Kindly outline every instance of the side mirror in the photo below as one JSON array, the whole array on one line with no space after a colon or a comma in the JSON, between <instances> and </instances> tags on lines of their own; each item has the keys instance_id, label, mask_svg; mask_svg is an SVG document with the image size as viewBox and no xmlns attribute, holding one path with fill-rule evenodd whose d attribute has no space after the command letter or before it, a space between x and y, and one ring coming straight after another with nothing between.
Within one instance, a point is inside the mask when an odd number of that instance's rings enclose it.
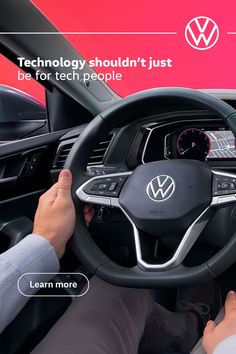
<instances>
[{"instance_id":1,"label":"side mirror","mask_svg":"<svg viewBox=\"0 0 236 354\"><path fill-rule=\"evenodd\" d=\"M39 102L29 95L9 86L0 85L0 144L4 143L38 135L44 134L49 132L49 128L46 108Z\"/></svg>"}]
</instances>

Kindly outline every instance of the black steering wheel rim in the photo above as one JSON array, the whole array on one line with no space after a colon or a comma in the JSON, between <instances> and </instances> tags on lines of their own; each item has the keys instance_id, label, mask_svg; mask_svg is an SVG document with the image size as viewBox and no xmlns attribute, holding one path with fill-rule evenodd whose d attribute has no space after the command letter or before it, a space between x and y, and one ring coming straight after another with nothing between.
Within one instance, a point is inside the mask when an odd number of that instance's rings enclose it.
<instances>
[{"instance_id":1,"label":"black steering wheel rim","mask_svg":"<svg viewBox=\"0 0 236 354\"><path fill-rule=\"evenodd\" d=\"M72 189L77 212L77 219L75 232L72 240L74 253L89 270L104 280L121 286L136 287L177 286L205 281L214 277L232 264L234 260L236 241L236 236L232 237L229 243L209 261L199 266L189 268L182 265L179 265L174 268L163 271L145 271L137 266L132 268L126 268L118 265L109 259L98 247L90 235L87 227L85 224L82 211L83 204L77 197L75 193L78 187L82 185L88 178L86 171L87 163L90 155L97 143L108 133L115 127L125 125L144 116L155 114L155 107L158 107L158 103L169 102L173 102L194 105L202 109L206 109L217 114L217 116L223 120L235 134L236 130L236 111L229 105L217 98L202 92L188 89L176 88L164 88L158 89L147 90L128 97L120 101L93 119L75 143L66 161L65 168L70 169L73 175L73 185Z\"/></svg>"}]
</instances>

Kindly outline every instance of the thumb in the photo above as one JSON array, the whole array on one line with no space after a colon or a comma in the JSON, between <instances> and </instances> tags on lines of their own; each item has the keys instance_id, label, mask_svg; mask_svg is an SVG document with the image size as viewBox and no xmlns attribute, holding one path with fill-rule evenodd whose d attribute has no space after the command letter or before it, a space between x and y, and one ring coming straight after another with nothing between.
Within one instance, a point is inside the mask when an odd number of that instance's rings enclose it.
<instances>
[{"instance_id":1,"label":"thumb","mask_svg":"<svg viewBox=\"0 0 236 354\"><path fill-rule=\"evenodd\" d=\"M67 197L71 192L72 179L72 175L70 171L65 169L60 172L58 179L58 189L57 193L58 197Z\"/></svg>"},{"instance_id":2,"label":"thumb","mask_svg":"<svg viewBox=\"0 0 236 354\"><path fill-rule=\"evenodd\" d=\"M226 317L232 310L236 310L236 293L234 291L230 291L227 295L225 303L225 307Z\"/></svg>"},{"instance_id":3,"label":"thumb","mask_svg":"<svg viewBox=\"0 0 236 354\"><path fill-rule=\"evenodd\" d=\"M204 336L209 335L211 335L212 331L214 330L217 325L214 321L208 321L205 328L204 332Z\"/></svg>"}]
</instances>

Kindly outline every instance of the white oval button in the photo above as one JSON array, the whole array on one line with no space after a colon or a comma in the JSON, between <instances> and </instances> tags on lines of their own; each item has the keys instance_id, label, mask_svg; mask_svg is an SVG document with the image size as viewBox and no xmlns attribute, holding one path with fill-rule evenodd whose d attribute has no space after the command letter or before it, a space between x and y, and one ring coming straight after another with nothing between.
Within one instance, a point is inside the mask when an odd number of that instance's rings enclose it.
<instances>
[{"instance_id":1,"label":"white oval button","mask_svg":"<svg viewBox=\"0 0 236 354\"><path fill-rule=\"evenodd\" d=\"M88 292L89 288L89 280L84 274L80 273L25 273L18 279L17 283L17 287L19 291L23 296L30 297L79 297L83 296Z\"/></svg>"}]
</instances>

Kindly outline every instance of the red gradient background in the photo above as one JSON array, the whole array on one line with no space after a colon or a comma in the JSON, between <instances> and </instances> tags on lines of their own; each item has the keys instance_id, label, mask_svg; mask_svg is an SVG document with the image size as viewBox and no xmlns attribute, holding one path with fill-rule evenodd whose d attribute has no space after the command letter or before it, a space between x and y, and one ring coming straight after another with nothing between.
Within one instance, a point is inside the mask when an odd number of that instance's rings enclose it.
<instances>
[{"instance_id":1,"label":"red gradient background","mask_svg":"<svg viewBox=\"0 0 236 354\"><path fill-rule=\"evenodd\" d=\"M50 20L61 31L175 31L178 35L66 35L67 39L72 43L87 60L97 56L103 59L113 59L120 56L134 58L140 57L167 58L173 59L173 68L157 69L150 71L143 69L124 68L119 70L123 75L123 80L111 82L110 86L122 97L143 89L162 86L180 86L196 88L236 88L236 35L228 35L227 32L236 31L236 4L235 0L225 0L223 4L214 0L199 0L194 2L187 0L171 0L167 1L147 0L112 1L106 0L99 1L92 0L88 1L68 0L34 0L33 2ZM211 49L204 51L198 51L189 46L185 39L184 33L187 23L196 16L207 16L213 19L218 24L220 31L220 36L216 45ZM14 86L31 94L43 102L44 96L42 88L37 82L18 82L16 74L18 69L1 56L0 61L0 83Z\"/></svg>"}]
</instances>

